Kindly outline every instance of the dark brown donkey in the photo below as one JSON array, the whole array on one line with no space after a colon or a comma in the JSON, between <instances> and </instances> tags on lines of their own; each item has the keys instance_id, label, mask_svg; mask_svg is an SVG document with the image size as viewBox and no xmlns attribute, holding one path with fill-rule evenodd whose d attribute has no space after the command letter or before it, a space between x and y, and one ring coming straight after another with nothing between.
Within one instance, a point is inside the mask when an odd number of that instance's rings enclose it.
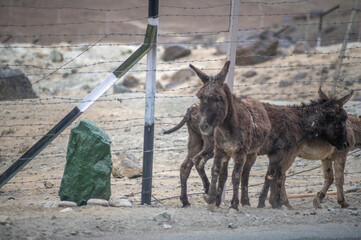
<instances>
[{"instance_id":1,"label":"dark brown donkey","mask_svg":"<svg viewBox=\"0 0 361 240\"><path fill-rule=\"evenodd\" d=\"M191 64L190 66L197 74L202 81L203 85L196 95L200 100L200 118L199 129L202 134L208 136L214 132L214 159L211 174L211 180L208 195L205 195L205 199L208 204L209 209L213 209L214 205L219 205L221 196L228 174L227 172L229 159L232 157L234 161L234 167L232 176L233 190L233 197L231 203L231 208L238 209L239 201L239 187L243 167L248 155L255 159L259 150L267 139L270 132L271 126L267 113L262 104L258 100L248 97L238 98L232 94L227 84L224 83L228 70L230 61L227 61L220 73L215 76L209 76ZM224 172L220 174L222 168Z\"/></svg>"},{"instance_id":2,"label":"dark brown donkey","mask_svg":"<svg viewBox=\"0 0 361 240\"><path fill-rule=\"evenodd\" d=\"M350 114L346 122L347 128L347 135L350 146L343 150L338 150L326 141L320 138L304 142L297 148L297 156L305 159L314 160L321 160L324 180L324 183L322 188L314 198L313 204L317 209L325 196L329 187L335 179L337 191L337 200L342 208L346 208L350 205L346 202L343 189L344 177L344 170L348 153L354 149L361 148L361 118ZM266 177L265 183L259 198L259 203L258 207L264 207L267 194L270 183L270 179ZM284 183L282 186L282 196L286 197L282 201L288 203L285 187ZM281 171L286 172L290 163L288 163L283 166ZM333 171L333 165L335 169Z\"/></svg>"},{"instance_id":3,"label":"dark brown donkey","mask_svg":"<svg viewBox=\"0 0 361 240\"><path fill-rule=\"evenodd\" d=\"M186 122L189 136L188 137L188 146L187 144L188 151L187 155L185 159L181 165L180 171L181 191L180 199L184 208L190 205L187 195L187 181L195 161L196 161L196 168L202 180L204 188L205 193L208 193L209 185L210 184L204 169L204 165L207 161L213 157L213 133L209 136L202 135L200 131L198 126L200 121L199 102L189 107L186 114L179 124L171 129L164 131L164 134L169 134L180 129ZM192 159L199 159L198 161ZM202 162L199 161L203 158Z\"/></svg>"},{"instance_id":4,"label":"dark brown donkey","mask_svg":"<svg viewBox=\"0 0 361 240\"><path fill-rule=\"evenodd\" d=\"M263 198L266 198L269 185L272 192L270 202L273 208L279 208L283 203L286 207L291 208L287 198L284 186L286 177L285 176L286 171L291 165L305 142L318 138L321 139L333 145L338 149L343 150L350 146L347 136L346 124L347 114L342 106L352 97L353 92L340 99L330 98L325 95L320 88L319 91L320 100L314 101L307 105L305 104L298 106L280 106L264 103L265 108L272 125L271 132L267 141L260 150L259 155L267 155L269 159L269 167L266 175L264 188L261 194L259 207L263 207L262 203L264 203ZM250 170L254 162L249 161L245 166L242 178L242 192L241 203L244 205L249 205L247 189L248 178Z\"/></svg>"}]
</instances>

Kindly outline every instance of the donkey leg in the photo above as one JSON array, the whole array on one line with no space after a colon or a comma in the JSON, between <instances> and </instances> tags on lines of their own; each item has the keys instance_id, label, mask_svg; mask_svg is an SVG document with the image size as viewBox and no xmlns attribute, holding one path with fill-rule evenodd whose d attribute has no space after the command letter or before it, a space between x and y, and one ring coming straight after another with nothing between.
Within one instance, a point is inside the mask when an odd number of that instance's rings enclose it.
<instances>
[{"instance_id":1,"label":"donkey leg","mask_svg":"<svg viewBox=\"0 0 361 240\"><path fill-rule=\"evenodd\" d=\"M346 208L350 206L349 205L346 201L344 192L343 188L344 180L344 171L347 155L348 154L343 153L342 155L340 152L334 162L335 174L335 182L337 190L337 199L339 206L340 204L342 208Z\"/></svg>"},{"instance_id":2,"label":"donkey leg","mask_svg":"<svg viewBox=\"0 0 361 240\"><path fill-rule=\"evenodd\" d=\"M193 162L192 160L195 155L201 151L203 143L202 142L201 136L188 127L188 147L187 145L188 151L187 156L181 166L180 170L181 192L180 199L183 205L183 207L186 207L190 205L187 195L187 181L189 177L191 170L193 166Z\"/></svg>"},{"instance_id":3,"label":"donkey leg","mask_svg":"<svg viewBox=\"0 0 361 240\"><path fill-rule=\"evenodd\" d=\"M211 211L214 208L216 199L217 191L217 183L220 172L221 165L222 161L222 159L226 158L226 154L222 151L217 149L215 151L215 155L211 172L211 179L210 186L208 194L204 194L204 198L205 200L208 204L208 207Z\"/></svg>"},{"instance_id":4,"label":"donkey leg","mask_svg":"<svg viewBox=\"0 0 361 240\"><path fill-rule=\"evenodd\" d=\"M205 164L209 159L213 157L213 144L212 146L208 146L206 141L205 140L203 150L199 153L193 158L193 161L196 167L198 173L201 178L203 185L205 193L208 193L210 184L207 176L204 169L205 165Z\"/></svg>"},{"instance_id":5,"label":"donkey leg","mask_svg":"<svg viewBox=\"0 0 361 240\"><path fill-rule=\"evenodd\" d=\"M314 198L313 201L313 205L316 209L317 208L319 207L327 192L331 184L333 183L334 179L333 173L332 160L328 159L322 159L322 168L323 172L324 182L322 189L317 194Z\"/></svg>"},{"instance_id":6,"label":"donkey leg","mask_svg":"<svg viewBox=\"0 0 361 240\"><path fill-rule=\"evenodd\" d=\"M249 196L248 193L248 189L249 177L251 169L255 162L257 157L257 154L255 153L253 154L247 155L246 163L245 164L243 168L242 174L241 185L241 202L242 206L246 206L244 205L250 206Z\"/></svg>"},{"instance_id":7,"label":"donkey leg","mask_svg":"<svg viewBox=\"0 0 361 240\"><path fill-rule=\"evenodd\" d=\"M231 203L231 208L232 208L238 211L239 199L239 190L240 180L243 168L245 162L246 156L245 154L239 154L235 157L234 162L234 168L232 176L233 191L233 195Z\"/></svg>"},{"instance_id":8,"label":"donkey leg","mask_svg":"<svg viewBox=\"0 0 361 240\"><path fill-rule=\"evenodd\" d=\"M218 188L216 202L216 206L220 206L222 200L222 196L224 188L228 175L228 168L229 158L225 159L223 159L222 162L220 174L218 182Z\"/></svg>"},{"instance_id":9,"label":"donkey leg","mask_svg":"<svg viewBox=\"0 0 361 240\"><path fill-rule=\"evenodd\" d=\"M190 206L187 195L187 180L190 174L191 170L193 166L193 163L189 157L187 155L187 157L182 164L180 170L181 191L180 199L184 207Z\"/></svg>"},{"instance_id":10,"label":"donkey leg","mask_svg":"<svg viewBox=\"0 0 361 240\"><path fill-rule=\"evenodd\" d=\"M265 203L268 193L270 187L271 181L273 178L270 165L269 164L267 172L265 176L265 181L263 186L259 197L258 208L263 208L265 207Z\"/></svg>"}]
</instances>

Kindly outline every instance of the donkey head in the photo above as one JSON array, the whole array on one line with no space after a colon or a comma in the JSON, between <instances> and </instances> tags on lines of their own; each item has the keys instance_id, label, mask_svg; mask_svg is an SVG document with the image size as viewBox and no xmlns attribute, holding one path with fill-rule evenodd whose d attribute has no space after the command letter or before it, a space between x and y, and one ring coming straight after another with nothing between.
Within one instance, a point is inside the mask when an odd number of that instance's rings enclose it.
<instances>
[{"instance_id":1,"label":"donkey head","mask_svg":"<svg viewBox=\"0 0 361 240\"><path fill-rule=\"evenodd\" d=\"M320 99L319 101L321 104L320 110L322 125L321 133L321 137L328 141L338 149L341 150L346 149L350 145L347 138L347 134L346 121L348 117L346 112L342 106L350 99L353 94L353 91L343 97L339 99L331 97L330 99L319 87L319 95Z\"/></svg>"},{"instance_id":2,"label":"donkey head","mask_svg":"<svg viewBox=\"0 0 361 240\"><path fill-rule=\"evenodd\" d=\"M190 66L196 73L203 83L203 85L196 95L200 100L200 113L201 117L199 125L199 128L202 134L207 135L212 134L216 126L223 122L226 117L228 112L229 102L229 95L227 91L230 93L228 86L224 83L226 76L228 72L230 62L227 60L222 70L218 74L214 76L210 76L206 74L199 69L190 64Z\"/></svg>"}]
</instances>

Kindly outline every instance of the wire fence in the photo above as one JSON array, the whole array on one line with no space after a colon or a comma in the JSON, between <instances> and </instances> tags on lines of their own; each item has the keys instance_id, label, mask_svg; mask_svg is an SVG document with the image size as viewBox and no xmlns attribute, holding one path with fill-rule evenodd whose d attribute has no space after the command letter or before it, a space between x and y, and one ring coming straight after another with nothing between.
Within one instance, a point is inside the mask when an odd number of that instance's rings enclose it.
<instances>
[{"instance_id":1,"label":"wire fence","mask_svg":"<svg viewBox=\"0 0 361 240\"><path fill-rule=\"evenodd\" d=\"M64 1L51 2L38 0L31 5L24 1L0 0L0 65L23 71L30 81L39 98L0 102L0 173L6 169L90 91L142 44L147 18L141 17L146 15L147 6L122 3L116 8L112 1L104 1L102 7L96 4L85 8L77 4ZM170 128L179 122L190 105L197 101L195 94L201 83L187 67L192 63L210 74L217 72L226 59L226 53L221 51L232 41L227 40L230 8L230 1L221 1L216 4L204 5L187 1L181 2L169 1L160 4L157 75L158 86L156 96L154 167L154 197L159 203L179 198L179 168L187 152L187 132L185 126L175 135L162 135L163 130ZM260 64L244 66L235 65L235 95L245 94L267 101L287 101L290 105L316 98L318 86L322 85L324 89L330 90L336 62L340 53L340 47L353 5L348 3L324 18L323 47L316 49L318 20L316 11L308 11L298 7L308 1L301 0L287 1L242 1L239 16L239 33L244 35L250 32L271 31L277 39L279 47L276 54L269 56L258 54L242 55L237 58L261 57L267 60ZM125 152L130 153L141 159L143 148L143 140L146 61L142 60L126 74L139 80L137 85L129 89L129 93L108 92L78 120L89 119L103 129L112 139L112 156ZM54 184L53 190L59 188L65 162L70 127L41 153L5 187L5 194L15 195L21 199L21 192L46 191L45 181ZM356 92L353 101L347 104L346 109L351 114L361 115L361 72L358 66L361 62L360 25L359 8L343 61L341 78L337 93L344 94L352 89ZM297 159L290 171L287 186L288 192L293 193L318 190L323 182L320 169L320 162ZM361 186L359 158L360 150L350 151L346 171L345 189ZM140 197L140 179L120 179L112 178L114 191L122 191L136 202ZM268 163L266 158L260 157L251 173L250 191L255 197L260 189ZM173 45L180 45L192 51L189 56L171 61L163 61L164 49ZM202 188L197 173L193 171L190 178L190 196L200 197ZM296 42L304 42L311 47L302 53L295 53L293 49ZM51 61L52 50L62 54L63 60L59 62ZM243 39L237 41L239 45L257 43L258 39ZM250 70L255 71L254 77L248 77L246 73ZM209 175L211 160L206 166ZM323 3L323 9L333 7ZM185 73L181 77L175 78L178 73Z\"/></svg>"}]
</instances>

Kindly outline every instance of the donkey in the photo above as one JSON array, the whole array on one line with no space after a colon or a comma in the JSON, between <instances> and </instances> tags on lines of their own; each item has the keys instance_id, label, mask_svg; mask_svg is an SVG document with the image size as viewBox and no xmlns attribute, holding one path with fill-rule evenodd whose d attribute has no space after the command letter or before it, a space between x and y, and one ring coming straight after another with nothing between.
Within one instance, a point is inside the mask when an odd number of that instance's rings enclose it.
<instances>
[{"instance_id":1,"label":"donkey","mask_svg":"<svg viewBox=\"0 0 361 240\"><path fill-rule=\"evenodd\" d=\"M317 138L326 141L340 150L345 150L351 145L347 137L346 121L348 116L342 106L351 98L353 91L341 99L331 98L327 97L319 87L319 100L313 101L308 105L304 104L297 106L281 106L265 103L263 105L267 112L272 125L272 128L269 137L258 153L258 155L267 155L269 159L269 167L265 179L265 184L263 189L259 198L259 207L263 207L268 190L271 185L271 193L270 203L273 208L279 208L283 203L287 208L292 208L288 201L284 186L286 178L285 175L286 171L291 165L300 152L305 143ZM242 176L242 192L241 201L242 205L249 205L248 190L247 188L250 169L255 162L249 161L245 166Z\"/></svg>"},{"instance_id":2,"label":"donkey","mask_svg":"<svg viewBox=\"0 0 361 240\"><path fill-rule=\"evenodd\" d=\"M188 133L188 146L187 144L188 151L187 155L185 159L181 165L180 172L181 190L180 199L182 203L183 207L190 206L187 195L187 181L189 177L191 170L195 162L197 171L202 180L204 188L205 193L208 193L209 186L210 184L204 169L204 165L209 159L213 158L213 150L214 146L213 137L213 133L208 136L202 135L198 127L200 121L199 104L198 102L187 109L187 112L179 124L172 128L162 133L169 134L180 129L186 122ZM203 163L199 164L201 159L203 159ZM199 159L198 161L194 161L193 159Z\"/></svg>"},{"instance_id":3,"label":"donkey","mask_svg":"<svg viewBox=\"0 0 361 240\"><path fill-rule=\"evenodd\" d=\"M203 85L198 91L196 95L200 100L200 120L199 127L200 131L203 135L210 136L214 131L214 158L211 173L211 180L209 190L204 196L210 210L216 205L220 206L220 199L228 173L228 163L231 157L234 159L234 167L232 175L233 191L233 197L231 203L231 208L238 210L239 200L239 187L243 168L248 154L251 159L256 159L258 152L267 139L271 129L271 124L266 111L262 104L256 99L249 97L238 98L232 94L227 84L224 83L228 70L230 62L228 60L219 74L215 76L210 76L206 74L199 69L190 64L190 66L196 73L203 83Z\"/></svg>"},{"instance_id":4,"label":"donkey","mask_svg":"<svg viewBox=\"0 0 361 240\"><path fill-rule=\"evenodd\" d=\"M297 156L305 159L316 160L321 160L324 180L324 183L322 188L313 199L313 206L317 209L325 196L329 187L333 182L335 177L337 192L337 201L342 208L346 208L350 205L345 200L343 188L344 178L344 170L348 153L354 149L361 148L361 115L360 117L349 115L346 122L347 128L347 137L350 145L343 150L339 150L323 139L318 138L302 143L298 148ZM261 208L265 206L265 202L268 191L270 185L270 181L269 177L266 177L264 185L260 195L258 207ZM289 208L284 182L281 189L283 198L282 200ZM283 166L282 172L286 172L288 170L287 166L290 166L290 163L285 163ZM271 173L269 168L267 174ZM334 171L332 164L334 165Z\"/></svg>"}]
</instances>

